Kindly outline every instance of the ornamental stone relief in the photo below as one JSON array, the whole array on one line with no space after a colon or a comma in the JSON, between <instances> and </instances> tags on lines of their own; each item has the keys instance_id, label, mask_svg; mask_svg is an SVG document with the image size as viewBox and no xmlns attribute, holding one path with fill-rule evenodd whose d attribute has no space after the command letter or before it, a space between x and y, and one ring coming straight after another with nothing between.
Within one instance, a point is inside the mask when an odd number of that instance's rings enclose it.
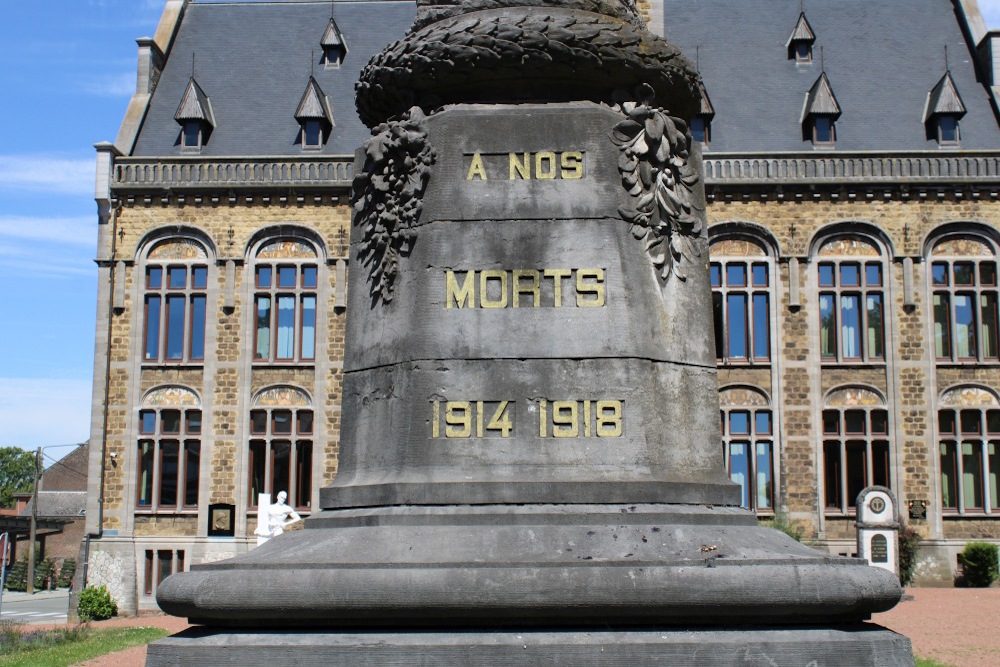
<instances>
[{"instance_id":1,"label":"ornamental stone relief","mask_svg":"<svg viewBox=\"0 0 1000 667\"><path fill-rule=\"evenodd\" d=\"M762 247L753 241L742 239L724 239L712 243L710 247L710 255L719 256L748 257L766 257L766 252Z\"/></svg>"},{"instance_id":2,"label":"ornamental stone relief","mask_svg":"<svg viewBox=\"0 0 1000 667\"><path fill-rule=\"evenodd\" d=\"M720 405L724 407L746 406L763 407L767 407L768 403L767 398L760 392L750 388L744 388L743 387L726 389L720 392Z\"/></svg>"},{"instance_id":3,"label":"ornamental stone relief","mask_svg":"<svg viewBox=\"0 0 1000 667\"><path fill-rule=\"evenodd\" d=\"M147 407L159 407L164 406L168 407L183 406L196 406L200 405L200 401L197 395L192 391L186 388L173 386L155 389L148 393L143 401L143 405Z\"/></svg>"},{"instance_id":4,"label":"ornamental stone relief","mask_svg":"<svg viewBox=\"0 0 1000 667\"><path fill-rule=\"evenodd\" d=\"M178 239L160 242L152 249L147 257L152 260L188 260L207 259L207 255L203 247L198 243L192 240L186 239Z\"/></svg>"},{"instance_id":5,"label":"ornamental stone relief","mask_svg":"<svg viewBox=\"0 0 1000 667\"><path fill-rule=\"evenodd\" d=\"M264 390L259 393L254 402L255 407L289 407L310 406L311 402L308 396L303 391L293 387L275 387Z\"/></svg>"},{"instance_id":6,"label":"ornamental stone relief","mask_svg":"<svg viewBox=\"0 0 1000 667\"><path fill-rule=\"evenodd\" d=\"M303 242L297 241L283 240L268 243L261 248L257 255L259 259L311 259L316 258L316 252L311 246Z\"/></svg>"},{"instance_id":7,"label":"ornamental stone relief","mask_svg":"<svg viewBox=\"0 0 1000 667\"><path fill-rule=\"evenodd\" d=\"M995 407L1000 406L1000 402L993 393L985 389L977 387L959 387L947 391L941 396L940 407Z\"/></svg>"},{"instance_id":8,"label":"ornamental stone relief","mask_svg":"<svg viewBox=\"0 0 1000 667\"><path fill-rule=\"evenodd\" d=\"M823 244L818 253L821 256L880 256L879 250L869 242L858 238L848 238L850 237L831 240Z\"/></svg>"},{"instance_id":9,"label":"ornamental stone relief","mask_svg":"<svg viewBox=\"0 0 1000 667\"><path fill-rule=\"evenodd\" d=\"M828 397L826 403L829 407L874 406L880 406L886 404L881 396L873 390L858 387L842 389L832 392Z\"/></svg>"},{"instance_id":10,"label":"ornamental stone relief","mask_svg":"<svg viewBox=\"0 0 1000 667\"><path fill-rule=\"evenodd\" d=\"M933 248L932 255L937 256L958 256L962 257L977 256L991 256L994 254L990 247L981 241L971 238L953 238L939 243Z\"/></svg>"}]
</instances>

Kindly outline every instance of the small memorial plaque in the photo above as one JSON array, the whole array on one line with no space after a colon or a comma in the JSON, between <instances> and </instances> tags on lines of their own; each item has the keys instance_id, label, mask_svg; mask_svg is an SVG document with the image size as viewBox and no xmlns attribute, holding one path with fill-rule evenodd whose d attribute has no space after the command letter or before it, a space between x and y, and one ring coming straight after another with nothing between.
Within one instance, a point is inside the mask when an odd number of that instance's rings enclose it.
<instances>
[{"instance_id":1,"label":"small memorial plaque","mask_svg":"<svg viewBox=\"0 0 1000 667\"><path fill-rule=\"evenodd\" d=\"M871 563L888 563L888 543L887 539L884 535L878 534L873 536L871 542Z\"/></svg>"},{"instance_id":2,"label":"small memorial plaque","mask_svg":"<svg viewBox=\"0 0 1000 667\"><path fill-rule=\"evenodd\" d=\"M910 501L908 504L909 514L909 518L912 519L926 520L927 516L927 504L925 500L918 501Z\"/></svg>"}]
</instances>

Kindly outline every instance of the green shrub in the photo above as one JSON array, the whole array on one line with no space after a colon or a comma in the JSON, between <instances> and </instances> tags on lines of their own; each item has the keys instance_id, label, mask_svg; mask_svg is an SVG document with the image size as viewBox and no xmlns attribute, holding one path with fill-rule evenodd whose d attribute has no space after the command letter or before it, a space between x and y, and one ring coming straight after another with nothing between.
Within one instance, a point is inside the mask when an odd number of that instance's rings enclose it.
<instances>
[{"instance_id":1,"label":"green shrub","mask_svg":"<svg viewBox=\"0 0 1000 667\"><path fill-rule=\"evenodd\" d=\"M88 586L80 593L78 603L78 614L81 620L105 620L117 615L118 611L117 606L104 584L98 587Z\"/></svg>"},{"instance_id":2,"label":"green shrub","mask_svg":"<svg viewBox=\"0 0 1000 667\"><path fill-rule=\"evenodd\" d=\"M779 511L774 514L773 519L764 520L759 523L763 526L773 528L779 530L795 540L801 542L805 531L803 527L789 519L785 513Z\"/></svg>"},{"instance_id":3,"label":"green shrub","mask_svg":"<svg viewBox=\"0 0 1000 667\"><path fill-rule=\"evenodd\" d=\"M917 562L917 558L921 536L916 530L909 526L905 525L901 525L898 534L898 571L901 586L907 586L911 583Z\"/></svg>"},{"instance_id":4,"label":"green shrub","mask_svg":"<svg viewBox=\"0 0 1000 667\"><path fill-rule=\"evenodd\" d=\"M43 591L49 588L49 584L53 574L54 566L53 562L49 559L39 561L36 565L34 575L34 587L36 591Z\"/></svg>"},{"instance_id":5,"label":"green shrub","mask_svg":"<svg viewBox=\"0 0 1000 667\"><path fill-rule=\"evenodd\" d=\"M71 558L65 558L61 564L57 579L58 587L63 588L68 588L72 586L73 579L75 575L76 565L75 559Z\"/></svg>"},{"instance_id":6,"label":"green shrub","mask_svg":"<svg viewBox=\"0 0 1000 667\"><path fill-rule=\"evenodd\" d=\"M8 590L22 592L27 590L27 558L25 557L11 565L7 573L6 586L4 587Z\"/></svg>"},{"instance_id":7,"label":"green shrub","mask_svg":"<svg viewBox=\"0 0 1000 667\"><path fill-rule=\"evenodd\" d=\"M959 557L963 566L965 586L981 588L989 587L1000 575L998 563L998 548L996 544L981 542L971 542L966 544L965 548Z\"/></svg>"}]
</instances>

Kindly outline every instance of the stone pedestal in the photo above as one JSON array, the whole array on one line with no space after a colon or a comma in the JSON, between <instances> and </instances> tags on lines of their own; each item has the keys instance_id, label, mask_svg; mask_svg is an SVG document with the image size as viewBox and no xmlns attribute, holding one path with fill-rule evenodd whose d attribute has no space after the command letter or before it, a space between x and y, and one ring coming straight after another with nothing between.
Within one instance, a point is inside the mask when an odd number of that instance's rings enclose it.
<instances>
[{"instance_id":1,"label":"stone pedestal","mask_svg":"<svg viewBox=\"0 0 1000 667\"><path fill-rule=\"evenodd\" d=\"M683 120L694 108L698 77L674 48L645 32L630 5L586 1L569 6L488 8L454 5L423 9L417 30L371 62L359 87L359 110L376 128L357 158L339 473L304 530L280 536L248 554L167 578L157 593L163 610L209 626L151 646L148 665L288 661L304 664L485 663L566 664L808 664L892 665L912 663L908 640L862 622L897 603L901 592L895 576L858 560L827 557L755 522L722 467L700 156ZM622 84L641 82L631 94L607 85L591 59L605 62ZM414 83L408 96L386 86L392 74ZM494 48L495 62L475 50Z\"/></svg>"}]
</instances>

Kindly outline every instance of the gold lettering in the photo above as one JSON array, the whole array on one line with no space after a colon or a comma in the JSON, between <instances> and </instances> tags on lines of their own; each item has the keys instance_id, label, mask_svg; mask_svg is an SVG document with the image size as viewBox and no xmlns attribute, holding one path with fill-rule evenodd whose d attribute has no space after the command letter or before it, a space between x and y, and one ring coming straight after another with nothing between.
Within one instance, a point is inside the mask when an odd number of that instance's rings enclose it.
<instances>
[{"instance_id":1,"label":"gold lettering","mask_svg":"<svg viewBox=\"0 0 1000 667\"><path fill-rule=\"evenodd\" d=\"M576 301L577 307L603 307L605 303L604 274L604 269L577 269L576 290ZM588 280L595 280L593 284L584 282ZM584 298L589 294L595 295L592 298Z\"/></svg>"},{"instance_id":2,"label":"gold lettering","mask_svg":"<svg viewBox=\"0 0 1000 667\"><path fill-rule=\"evenodd\" d=\"M534 270L513 270L513 308L519 308L520 294L526 294L531 295L533 299L532 304L534 308L539 308L541 304L540 281L539 272ZM521 279L530 279L530 284L525 286L521 284Z\"/></svg>"},{"instance_id":3,"label":"gold lettering","mask_svg":"<svg viewBox=\"0 0 1000 667\"><path fill-rule=\"evenodd\" d=\"M583 153L576 151L561 153L561 179L571 180L580 179L583 177Z\"/></svg>"},{"instance_id":4,"label":"gold lettering","mask_svg":"<svg viewBox=\"0 0 1000 667\"><path fill-rule=\"evenodd\" d=\"M433 412L432 419L432 438L440 438L440 414L439 401L432 401L432 408Z\"/></svg>"},{"instance_id":5,"label":"gold lettering","mask_svg":"<svg viewBox=\"0 0 1000 667\"><path fill-rule=\"evenodd\" d=\"M547 401L544 399L539 399L539 438L547 438L547 424L548 420L547 411Z\"/></svg>"},{"instance_id":6,"label":"gold lettering","mask_svg":"<svg viewBox=\"0 0 1000 667\"><path fill-rule=\"evenodd\" d=\"M596 431L598 437L620 437L623 431L622 426L622 401L614 400L605 400L596 402L597 427Z\"/></svg>"},{"instance_id":7,"label":"gold lettering","mask_svg":"<svg viewBox=\"0 0 1000 667\"><path fill-rule=\"evenodd\" d=\"M488 180L486 172L482 158L479 152L475 152L472 158L467 176L467 180L473 180L476 176L481 180Z\"/></svg>"},{"instance_id":8,"label":"gold lettering","mask_svg":"<svg viewBox=\"0 0 1000 667\"><path fill-rule=\"evenodd\" d=\"M468 402L456 402L448 401L445 407L445 420L446 424L445 433L446 437L451 438L466 438L471 436L472 430L472 405Z\"/></svg>"},{"instance_id":9,"label":"gold lettering","mask_svg":"<svg viewBox=\"0 0 1000 667\"><path fill-rule=\"evenodd\" d=\"M536 153L535 160L535 170L537 179L548 180L556 179L556 157L555 153L548 151ZM547 168L543 166L547 164Z\"/></svg>"},{"instance_id":10,"label":"gold lettering","mask_svg":"<svg viewBox=\"0 0 1000 667\"><path fill-rule=\"evenodd\" d=\"M520 162L516 153L509 153L509 180L515 180L515 173L522 179L531 179L531 170L530 153L525 152Z\"/></svg>"},{"instance_id":11,"label":"gold lettering","mask_svg":"<svg viewBox=\"0 0 1000 667\"><path fill-rule=\"evenodd\" d=\"M546 269L543 273L544 277L553 279L554 299L554 307L563 307L562 288L562 279L572 276L572 270L568 269Z\"/></svg>"},{"instance_id":12,"label":"gold lettering","mask_svg":"<svg viewBox=\"0 0 1000 667\"><path fill-rule=\"evenodd\" d=\"M462 308L475 308L475 294L474 290L475 280L475 271L466 271L461 288L456 279L455 272L449 269L446 273L446 309L452 309L453 307Z\"/></svg>"},{"instance_id":13,"label":"gold lettering","mask_svg":"<svg viewBox=\"0 0 1000 667\"><path fill-rule=\"evenodd\" d=\"M506 308L508 304L508 285L507 272L502 270L485 270L480 273L480 304L482 308L491 309L499 309ZM489 280L499 281L500 287L500 299L491 301L488 291Z\"/></svg>"},{"instance_id":14,"label":"gold lettering","mask_svg":"<svg viewBox=\"0 0 1000 667\"><path fill-rule=\"evenodd\" d=\"M553 430L553 437L560 438L568 438L577 437L579 433L578 414L578 405L576 401L554 401L552 414Z\"/></svg>"}]
</instances>

